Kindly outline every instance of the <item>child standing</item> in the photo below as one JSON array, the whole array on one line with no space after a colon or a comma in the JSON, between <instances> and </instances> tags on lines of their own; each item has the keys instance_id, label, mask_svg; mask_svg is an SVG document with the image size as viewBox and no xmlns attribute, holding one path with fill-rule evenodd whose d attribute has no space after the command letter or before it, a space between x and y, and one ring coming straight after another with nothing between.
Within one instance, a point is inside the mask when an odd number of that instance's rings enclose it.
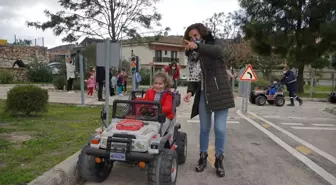
<instances>
[{"instance_id":1,"label":"child standing","mask_svg":"<svg viewBox=\"0 0 336 185\"><path fill-rule=\"evenodd\" d=\"M87 92L88 96L89 96L93 97L93 93L95 86L96 82L94 77L92 74L87 81L86 79L85 82L87 83L88 93Z\"/></svg>"},{"instance_id":2,"label":"child standing","mask_svg":"<svg viewBox=\"0 0 336 185\"><path fill-rule=\"evenodd\" d=\"M115 95L115 89L117 86L117 77L116 76L112 76L111 81L110 95L113 96Z\"/></svg>"},{"instance_id":3,"label":"child standing","mask_svg":"<svg viewBox=\"0 0 336 185\"><path fill-rule=\"evenodd\" d=\"M123 76L119 70L117 80L118 91L118 95L122 96L120 95L122 95L123 87Z\"/></svg>"}]
</instances>

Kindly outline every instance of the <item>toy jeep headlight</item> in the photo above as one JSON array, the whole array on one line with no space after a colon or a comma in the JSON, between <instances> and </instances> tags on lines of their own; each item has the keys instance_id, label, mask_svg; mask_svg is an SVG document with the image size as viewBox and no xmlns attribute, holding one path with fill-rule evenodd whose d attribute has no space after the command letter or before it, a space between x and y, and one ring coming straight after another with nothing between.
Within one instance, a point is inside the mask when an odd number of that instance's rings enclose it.
<instances>
[{"instance_id":1,"label":"toy jeep headlight","mask_svg":"<svg viewBox=\"0 0 336 185\"><path fill-rule=\"evenodd\" d=\"M139 149L144 149L145 145L146 144L142 141L139 141L135 143L135 147Z\"/></svg>"}]
</instances>

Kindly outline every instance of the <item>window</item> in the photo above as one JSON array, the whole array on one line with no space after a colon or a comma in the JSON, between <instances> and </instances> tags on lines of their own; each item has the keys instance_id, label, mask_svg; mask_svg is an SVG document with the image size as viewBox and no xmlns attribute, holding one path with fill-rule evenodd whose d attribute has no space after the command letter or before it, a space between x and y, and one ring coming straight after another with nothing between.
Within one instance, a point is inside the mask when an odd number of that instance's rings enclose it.
<instances>
[{"instance_id":1,"label":"window","mask_svg":"<svg viewBox=\"0 0 336 185\"><path fill-rule=\"evenodd\" d=\"M155 50L155 62L162 62L162 50Z\"/></svg>"},{"instance_id":2,"label":"window","mask_svg":"<svg viewBox=\"0 0 336 185\"><path fill-rule=\"evenodd\" d=\"M167 50L165 50L165 55L167 55Z\"/></svg>"},{"instance_id":3,"label":"window","mask_svg":"<svg viewBox=\"0 0 336 185\"><path fill-rule=\"evenodd\" d=\"M177 51L171 51L171 61L177 61Z\"/></svg>"}]
</instances>

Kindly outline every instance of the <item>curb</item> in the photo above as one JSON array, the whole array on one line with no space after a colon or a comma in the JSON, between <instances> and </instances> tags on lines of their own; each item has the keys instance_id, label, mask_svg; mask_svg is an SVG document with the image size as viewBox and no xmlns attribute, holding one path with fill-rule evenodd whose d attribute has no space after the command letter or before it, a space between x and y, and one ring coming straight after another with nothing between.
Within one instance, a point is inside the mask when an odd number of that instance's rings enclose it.
<instances>
[{"instance_id":1,"label":"curb","mask_svg":"<svg viewBox=\"0 0 336 185\"><path fill-rule=\"evenodd\" d=\"M79 177L77 173L77 161L80 151L77 152L49 170L42 175L38 177L34 180L27 184L30 185L79 185L84 183Z\"/></svg>"},{"instance_id":2,"label":"curb","mask_svg":"<svg viewBox=\"0 0 336 185\"><path fill-rule=\"evenodd\" d=\"M327 108L323 111L325 111L332 114L336 115L336 107L334 108Z\"/></svg>"}]
</instances>

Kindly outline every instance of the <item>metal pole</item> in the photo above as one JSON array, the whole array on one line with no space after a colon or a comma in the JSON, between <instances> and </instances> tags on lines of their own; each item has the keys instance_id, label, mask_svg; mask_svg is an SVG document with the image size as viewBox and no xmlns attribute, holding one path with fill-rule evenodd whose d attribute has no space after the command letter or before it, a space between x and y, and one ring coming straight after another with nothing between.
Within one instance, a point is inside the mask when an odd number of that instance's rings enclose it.
<instances>
[{"instance_id":1,"label":"metal pole","mask_svg":"<svg viewBox=\"0 0 336 185\"><path fill-rule=\"evenodd\" d=\"M83 63L83 55L81 54L79 55L79 59L80 75L80 80L81 96L81 105L84 105L85 104L84 95L84 71L83 66L84 68Z\"/></svg>"},{"instance_id":2,"label":"metal pole","mask_svg":"<svg viewBox=\"0 0 336 185\"><path fill-rule=\"evenodd\" d=\"M248 100L249 94L251 87L251 82L246 82L245 97L245 107L243 108L245 108L244 112L247 113L248 107Z\"/></svg>"},{"instance_id":3,"label":"metal pole","mask_svg":"<svg viewBox=\"0 0 336 185\"><path fill-rule=\"evenodd\" d=\"M105 62L105 110L106 116L105 125L108 125L109 123L109 80L110 82L109 76L110 60L111 62L110 55L110 39L106 39L105 42L105 57L106 55Z\"/></svg>"},{"instance_id":4,"label":"metal pole","mask_svg":"<svg viewBox=\"0 0 336 185\"><path fill-rule=\"evenodd\" d=\"M153 69L153 65L151 63L150 68L150 86L152 86L152 81L153 75L152 71Z\"/></svg>"},{"instance_id":5,"label":"metal pole","mask_svg":"<svg viewBox=\"0 0 336 185\"><path fill-rule=\"evenodd\" d=\"M333 72L332 75L332 93L334 93L335 87L335 72Z\"/></svg>"},{"instance_id":6,"label":"metal pole","mask_svg":"<svg viewBox=\"0 0 336 185\"><path fill-rule=\"evenodd\" d=\"M243 86L243 90L242 103L242 110L244 114L245 112L244 113L245 110L245 96L246 86L246 82L245 81L241 81L241 85Z\"/></svg>"},{"instance_id":7,"label":"metal pole","mask_svg":"<svg viewBox=\"0 0 336 185\"><path fill-rule=\"evenodd\" d=\"M312 68L311 75L310 90L310 99L314 98L313 97L313 89L315 74L315 70L313 69Z\"/></svg>"}]
</instances>

